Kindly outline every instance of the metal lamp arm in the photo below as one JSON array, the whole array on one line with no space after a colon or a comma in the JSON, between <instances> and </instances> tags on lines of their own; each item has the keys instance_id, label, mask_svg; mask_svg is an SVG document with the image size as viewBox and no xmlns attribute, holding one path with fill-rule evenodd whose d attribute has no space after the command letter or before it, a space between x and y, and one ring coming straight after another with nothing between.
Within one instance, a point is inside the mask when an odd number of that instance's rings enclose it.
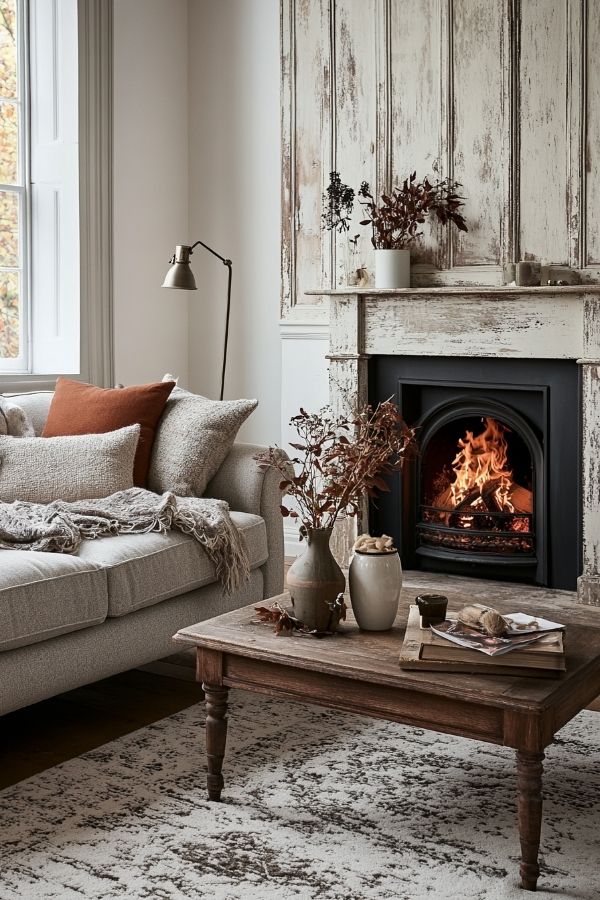
<instances>
[{"instance_id":1,"label":"metal lamp arm","mask_svg":"<svg viewBox=\"0 0 600 900\"><path fill-rule=\"evenodd\" d=\"M191 254L196 246L200 245L217 258L222 261L225 266L231 267L232 261L224 257L200 240L197 240L190 248L190 252Z\"/></svg>"}]
</instances>

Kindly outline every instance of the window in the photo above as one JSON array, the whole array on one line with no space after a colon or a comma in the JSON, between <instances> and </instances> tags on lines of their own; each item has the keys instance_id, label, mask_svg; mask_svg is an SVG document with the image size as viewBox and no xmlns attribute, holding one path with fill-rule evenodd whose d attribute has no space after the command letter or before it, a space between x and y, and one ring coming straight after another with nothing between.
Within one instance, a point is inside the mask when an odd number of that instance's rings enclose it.
<instances>
[{"instance_id":1,"label":"window","mask_svg":"<svg viewBox=\"0 0 600 900\"><path fill-rule=\"evenodd\" d=\"M56 374L74 375L101 384L112 384L112 0L0 0L0 391L25 390L33 383L38 388L52 388Z\"/></svg>"},{"instance_id":2,"label":"window","mask_svg":"<svg viewBox=\"0 0 600 900\"><path fill-rule=\"evenodd\" d=\"M23 0L0 0L0 372L27 371L29 366L28 341L28 211L29 205L27 135L28 111L26 84L27 55L24 37L26 33L25 6Z\"/></svg>"},{"instance_id":3,"label":"window","mask_svg":"<svg viewBox=\"0 0 600 900\"><path fill-rule=\"evenodd\" d=\"M0 0L0 375L80 374L79 162L78 65L78 0Z\"/></svg>"}]
</instances>

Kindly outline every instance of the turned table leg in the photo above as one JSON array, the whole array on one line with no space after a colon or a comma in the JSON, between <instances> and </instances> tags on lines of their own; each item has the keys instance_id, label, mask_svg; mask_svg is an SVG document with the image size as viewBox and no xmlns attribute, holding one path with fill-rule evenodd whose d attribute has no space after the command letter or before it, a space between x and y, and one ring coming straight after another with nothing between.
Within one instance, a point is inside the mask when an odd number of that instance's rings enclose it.
<instances>
[{"instance_id":1,"label":"turned table leg","mask_svg":"<svg viewBox=\"0 0 600 900\"><path fill-rule=\"evenodd\" d=\"M535 891L539 874L538 858L542 818L542 779L544 754L540 752L528 752L517 750L517 763L518 817L521 852L520 874L522 887L527 890Z\"/></svg>"},{"instance_id":2,"label":"turned table leg","mask_svg":"<svg viewBox=\"0 0 600 900\"><path fill-rule=\"evenodd\" d=\"M207 788L209 801L219 801L224 783L222 772L222 765L225 752L227 729L227 703L229 690L226 688L203 684L206 708L206 747L208 771L207 776Z\"/></svg>"}]
</instances>

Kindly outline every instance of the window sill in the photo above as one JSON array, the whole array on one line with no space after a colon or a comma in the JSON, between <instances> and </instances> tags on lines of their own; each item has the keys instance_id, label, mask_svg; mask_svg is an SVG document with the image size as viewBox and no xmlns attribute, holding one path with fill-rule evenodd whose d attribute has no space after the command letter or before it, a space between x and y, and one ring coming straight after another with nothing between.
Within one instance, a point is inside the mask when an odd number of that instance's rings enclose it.
<instances>
[{"instance_id":1,"label":"window sill","mask_svg":"<svg viewBox=\"0 0 600 900\"><path fill-rule=\"evenodd\" d=\"M41 375L17 373L13 374L7 373L0 376L0 393L5 394L12 394L39 391L54 391L57 378L62 376L58 375ZM63 376L74 380L84 380L82 375L78 374L70 374Z\"/></svg>"}]
</instances>

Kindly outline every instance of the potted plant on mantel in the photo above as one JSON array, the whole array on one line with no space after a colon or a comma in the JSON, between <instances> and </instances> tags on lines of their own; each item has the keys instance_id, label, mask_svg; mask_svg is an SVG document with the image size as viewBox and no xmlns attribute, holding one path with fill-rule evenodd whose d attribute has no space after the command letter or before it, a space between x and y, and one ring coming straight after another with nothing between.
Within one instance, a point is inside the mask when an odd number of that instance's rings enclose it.
<instances>
[{"instance_id":1,"label":"potted plant on mantel","mask_svg":"<svg viewBox=\"0 0 600 900\"><path fill-rule=\"evenodd\" d=\"M461 211L464 206L464 200L458 192L461 187L460 183L447 179L431 181L427 175L421 182L414 171L401 185L381 194L377 201L368 182L363 181L358 192L358 197L366 217L359 224L371 227L371 242L375 250L375 287L382 289L390 289L410 287L410 247L423 233L421 227L432 213L443 226L453 224L461 231L469 231ZM349 231L355 196L353 189L343 183L338 172L331 172L330 183L324 196L325 208L323 215L324 227L339 231Z\"/></svg>"},{"instance_id":2,"label":"potted plant on mantel","mask_svg":"<svg viewBox=\"0 0 600 900\"><path fill-rule=\"evenodd\" d=\"M336 631L341 609L335 603L345 587L345 578L331 551L329 543L334 524L340 515L357 516L364 498L389 489L383 477L401 469L406 452L413 440L414 433L404 422L396 404L386 400L373 408L366 404L356 415L336 417L326 410L313 415L302 409L290 422L301 439L290 445L301 454L290 461L280 448L270 446L255 457L260 467L274 467L282 477L280 487L294 502L294 506L281 505L282 515L300 521L300 539L307 539L307 551L295 560L288 572L287 581L296 618L309 630L319 633Z\"/></svg>"}]
</instances>

